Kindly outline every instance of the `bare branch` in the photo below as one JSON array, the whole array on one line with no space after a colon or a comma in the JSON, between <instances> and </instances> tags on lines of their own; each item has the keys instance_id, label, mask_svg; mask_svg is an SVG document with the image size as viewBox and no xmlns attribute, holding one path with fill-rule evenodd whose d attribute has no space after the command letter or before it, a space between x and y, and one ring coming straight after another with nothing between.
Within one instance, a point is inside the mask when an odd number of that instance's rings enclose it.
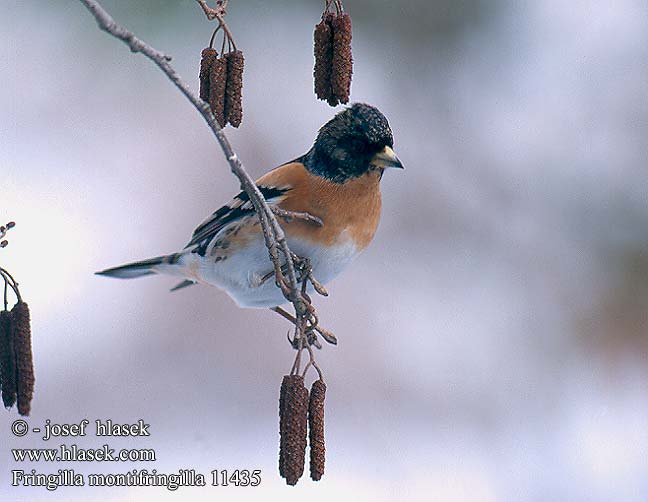
<instances>
[{"instance_id":1,"label":"bare branch","mask_svg":"<svg viewBox=\"0 0 648 502\"><path fill-rule=\"evenodd\" d=\"M290 249L287 244L284 232L254 181L246 171L211 111L209 105L194 94L170 64L172 58L155 49L137 37L133 33L116 23L96 0L80 0L94 16L100 29L121 40L134 52L142 53L156 64L193 105L204 118L220 145L233 173L239 180L242 188L248 195L260 220L266 245L275 269L277 283L288 300L293 303L298 317L308 312L307 302L300 292ZM287 279L281 271L282 253L287 272ZM203 1L199 2L209 18L210 13ZM220 11L216 17L222 17Z\"/></svg>"}]
</instances>

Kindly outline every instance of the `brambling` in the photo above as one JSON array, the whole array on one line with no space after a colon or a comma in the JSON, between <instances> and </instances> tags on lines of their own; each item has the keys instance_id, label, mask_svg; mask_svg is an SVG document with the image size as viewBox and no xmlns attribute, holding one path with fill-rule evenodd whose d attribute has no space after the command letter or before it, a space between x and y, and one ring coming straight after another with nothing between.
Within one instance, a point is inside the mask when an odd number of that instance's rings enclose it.
<instances>
[{"instance_id":1,"label":"brambling","mask_svg":"<svg viewBox=\"0 0 648 502\"><path fill-rule=\"evenodd\" d=\"M367 104L356 103L337 114L320 129L313 147L304 155L265 174L256 183L269 204L291 213L306 213L319 220L320 225L303 219L279 217L290 248L297 256L309 259L313 274L322 285L334 278L371 242L379 222L381 207L380 181L386 168L404 168L393 150L393 135L387 120L379 110ZM274 307L287 302L281 291L269 277L273 270L257 216L246 192L240 192L231 202L217 210L197 227L186 247L179 252L103 270L97 274L117 278L128 279L160 273L185 279L172 290L198 283L213 285L225 290L239 306L254 308Z\"/></svg>"}]
</instances>

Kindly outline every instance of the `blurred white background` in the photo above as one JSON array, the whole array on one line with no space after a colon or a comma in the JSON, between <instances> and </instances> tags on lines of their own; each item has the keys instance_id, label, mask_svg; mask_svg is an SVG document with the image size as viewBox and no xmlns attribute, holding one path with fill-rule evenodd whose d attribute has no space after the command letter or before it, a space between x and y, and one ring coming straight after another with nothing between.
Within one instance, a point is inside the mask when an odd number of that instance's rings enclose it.
<instances>
[{"instance_id":1,"label":"blurred white background","mask_svg":"<svg viewBox=\"0 0 648 502\"><path fill-rule=\"evenodd\" d=\"M172 279L157 277L124 283L94 276L96 270L182 248L197 224L239 189L222 154L197 112L150 62L102 32L79 2L8 1L0 18L4 58L0 64L0 221L16 220L9 247L0 251L0 264L15 274L32 311L37 383L30 424L79 422L82 418L151 423L151 438L110 440L111 447L156 448L156 464L15 464L10 447L58 447L31 436L15 439L8 431L16 410L0 416L0 499L5 500L269 500L329 500L548 501L644 501L648 499L648 141L648 8L645 1L346 1L354 23L354 76L351 99L377 105L389 119L395 134L395 149L407 170L383 177L384 212L376 240L351 269L329 285L330 297L316 301L324 324L336 333L341 343L317 354L327 377L327 465L324 480L314 484L306 475L295 488L286 487L277 472L279 386L294 357L285 337L288 325L269 311L238 309L224 293L201 285L171 294ZM246 56L243 126L227 132L247 168L255 176L307 151L318 129L336 111L314 98L312 87L312 35L323 1L231 1L228 22ZM153 46L174 56L174 67L197 89L198 58L213 30L194 1L106 1L102 3L116 19ZM107 490L96 488L10 488L10 470L115 472L154 467L163 472L243 468L263 470L259 488L122 488ZM70 442L96 448L107 442L91 436Z\"/></svg>"}]
</instances>

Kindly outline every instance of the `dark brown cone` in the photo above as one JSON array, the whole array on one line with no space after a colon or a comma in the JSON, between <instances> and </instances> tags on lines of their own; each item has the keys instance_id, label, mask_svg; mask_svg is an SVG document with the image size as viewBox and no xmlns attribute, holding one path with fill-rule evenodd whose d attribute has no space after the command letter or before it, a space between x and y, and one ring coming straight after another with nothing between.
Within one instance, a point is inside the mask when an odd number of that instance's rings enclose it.
<instances>
[{"instance_id":1,"label":"dark brown cone","mask_svg":"<svg viewBox=\"0 0 648 502\"><path fill-rule=\"evenodd\" d=\"M309 394L303 383L303 377L296 375L284 376L282 383L282 391L280 395L280 472L289 485L295 485L303 473L305 462L305 453L307 442L307 419L309 399Z\"/></svg>"},{"instance_id":2,"label":"dark brown cone","mask_svg":"<svg viewBox=\"0 0 648 502\"><path fill-rule=\"evenodd\" d=\"M351 19L348 13L341 13L333 18L331 22L333 34L332 74L331 78L332 94L342 103L348 103L350 95L350 91L353 68L353 64L351 44L352 34L352 24Z\"/></svg>"},{"instance_id":3,"label":"dark brown cone","mask_svg":"<svg viewBox=\"0 0 648 502\"><path fill-rule=\"evenodd\" d=\"M18 410L19 414L25 416L29 415L35 380L34 374L31 341L30 312L27 303L20 301L13 307L11 312L12 320L12 336L14 347L16 366L16 377Z\"/></svg>"},{"instance_id":4,"label":"dark brown cone","mask_svg":"<svg viewBox=\"0 0 648 502\"><path fill-rule=\"evenodd\" d=\"M288 382L289 376L284 376L280 390L279 405L279 413L280 439L279 462L279 472L282 478L285 478L284 463L284 436L283 432L285 427L285 403L286 387L288 386Z\"/></svg>"},{"instance_id":5,"label":"dark brown cone","mask_svg":"<svg viewBox=\"0 0 648 502\"><path fill-rule=\"evenodd\" d=\"M220 126L224 127L226 123L225 106L225 94L227 78L227 63L224 57L214 59L211 66L209 77L210 82L209 97L209 103L217 121Z\"/></svg>"},{"instance_id":6,"label":"dark brown cone","mask_svg":"<svg viewBox=\"0 0 648 502\"><path fill-rule=\"evenodd\" d=\"M202 52L200 66L199 78L200 84L200 98L204 101L209 101L210 92L210 70L213 63L217 58L218 54L216 50L211 48L205 48Z\"/></svg>"},{"instance_id":7,"label":"dark brown cone","mask_svg":"<svg viewBox=\"0 0 648 502\"><path fill-rule=\"evenodd\" d=\"M241 123L243 114L242 105L242 95L244 62L244 56L241 50L235 50L224 55L227 62L227 81L225 95L225 116L227 121L234 127L238 127Z\"/></svg>"},{"instance_id":8,"label":"dark brown cone","mask_svg":"<svg viewBox=\"0 0 648 502\"><path fill-rule=\"evenodd\" d=\"M16 401L16 374L14 344L12 338L12 316L10 312L4 310L0 312L0 382L2 390L2 400L5 407L8 408L12 407Z\"/></svg>"},{"instance_id":9,"label":"dark brown cone","mask_svg":"<svg viewBox=\"0 0 648 502\"><path fill-rule=\"evenodd\" d=\"M324 473L325 459L324 419L324 404L326 389L325 383L320 378L311 386L308 416L309 422L310 464L310 474L312 479L316 481L320 480Z\"/></svg>"},{"instance_id":10,"label":"dark brown cone","mask_svg":"<svg viewBox=\"0 0 648 502\"><path fill-rule=\"evenodd\" d=\"M315 26L314 35L314 55L315 59L314 72L314 88L317 98L323 100L327 100L331 106L337 105L337 100L332 93L331 80L333 49L333 34L331 26L332 14L328 13L323 16L322 21Z\"/></svg>"}]
</instances>

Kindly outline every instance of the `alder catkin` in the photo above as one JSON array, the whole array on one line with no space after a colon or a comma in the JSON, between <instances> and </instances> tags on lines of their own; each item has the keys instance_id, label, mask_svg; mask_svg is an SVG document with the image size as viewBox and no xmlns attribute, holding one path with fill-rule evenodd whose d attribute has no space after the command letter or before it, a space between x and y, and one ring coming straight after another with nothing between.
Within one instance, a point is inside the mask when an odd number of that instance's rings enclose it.
<instances>
[{"instance_id":1,"label":"alder catkin","mask_svg":"<svg viewBox=\"0 0 648 502\"><path fill-rule=\"evenodd\" d=\"M224 57L214 59L210 68L209 79L210 83L209 94L209 103L213 113L219 125L223 128L226 124L225 105L225 93L227 78L227 63Z\"/></svg>"},{"instance_id":2,"label":"alder catkin","mask_svg":"<svg viewBox=\"0 0 648 502\"><path fill-rule=\"evenodd\" d=\"M239 50L235 50L224 55L227 62L227 80L225 94L225 119L234 127L238 127L241 123L243 114L242 105L242 92L243 82L244 60L243 52Z\"/></svg>"},{"instance_id":3,"label":"alder catkin","mask_svg":"<svg viewBox=\"0 0 648 502\"><path fill-rule=\"evenodd\" d=\"M314 35L314 53L315 61L313 73L314 73L314 88L317 98L323 100L327 100L331 106L337 105L337 100L332 93L331 80L333 49L333 34L331 26L332 14L324 14L320 23L315 26Z\"/></svg>"},{"instance_id":4,"label":"alder catkin","mask_svg":"<svg viewBox=\"0 0 648 502\"><path fill-rule=\"evenodd\" d=\"M320 378L313 383L311 388L308 413L309 429L310 457L310 474L312 479L316 481L320 480L324 473L325 459L324 419L324 404L326 389L325 383Z\"/></svg>"},{"instance_id":5,"label":"alder catkin","mask_svg":"<svg viewBox=\"0 0 648 502\"><path fill-rule=\"evenodd\" d=\"M20 415L27 416L30 412L35 379L34 374L31 341L30 310L27 303L20 301L11 309L12 325L12 338L14 346L16 369L16 382L18 411Z\"/></svg>"},{"instance_id":6,"label":"alder catkin","mask_svg":"<svg viewBox=\"0 0 648 502\"><path fill-rule=\"evenodd\" d=\"M307 442L307 433L309 394L304 385L303 377L296 375L288 375L283 378L280 396L280 460L279 464L280 472L289 485L295 485L303 473L305 462L305 453Z\"/></svg>"},{"instance_id":7,"label":"alder catkin","mask_svg":"<svg viewBox=\"0 0 648 502\"><path fill-rule=\"evenodd\" d=\"M0 312L0 380L2 399L3 403L6 408L12 407L16 401L16 375L14 346L12 337L13 323L11 312L4 310Z\"/></svg>"},{"instance_id":8,"label":"alder catkin","mask_svg":"<svg viewBox=\"0 0 648 502\"><path fill-rule=\"evenodd\" d=\"M342 103L348 103L350 95L350 91L353 68L353 64L351 44L352 36L352 24L351 19L348 13L344 12L333 17L331 23L333 35L332 69L331 80L332 94Z\"/></svg>"},{"instance_id":9,"label":"alder catkin","mask_svg":"<svg viewBox=\"0 0 648 502\"><path fill-rule=\"evenodd\" d=\"M284 443L285 441L283 432L285 427L285 402L286 388L288 384L287 381L288 376L284 376L281 386L280 390L279 405L279 420L280 438L279 461L279 472L282 478L285 478L284 463Z\"/></svg>"},{"instance_id":10,"label":"alder catkin","mask_svg":"<svg viewBox=\"0 0 648 502\"><path fill-rule=\"evenodd\" d=\"M200 89L200 98L204 101L209 101L210 93L210 70L213 63L217 58L218 54L216 50L212 48L206 48L202 50L199 75Z\"/></svg>"}]
</instances>

